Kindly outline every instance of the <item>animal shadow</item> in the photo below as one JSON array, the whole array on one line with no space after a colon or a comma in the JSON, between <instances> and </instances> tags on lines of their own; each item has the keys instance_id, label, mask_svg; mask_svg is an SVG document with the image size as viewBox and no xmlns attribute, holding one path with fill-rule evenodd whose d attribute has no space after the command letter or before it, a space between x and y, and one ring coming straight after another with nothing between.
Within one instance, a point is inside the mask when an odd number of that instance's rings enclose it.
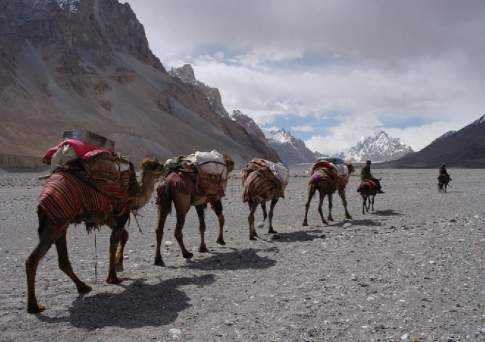
<instances>
[{"instance_id":1,"label":"animal shadow","mask_svg":"<svg viewBox=\"0 0 485 342\"><path fill-rule=\"evenodd\" d=\"M378 226L382 225L382 223L371 219L353 219L350 221L343 221L333 225L335 227L344 227L345 224L350 223L352 227L353 226Z\"/></svg>"},{"instance_id":2,"label":"animal shadow","mask_svg":"<svg viewBox=\"0 0 485 342\"><path fill-rule=\"evenodd\" d=\"M195 261L189 261L185 267L193 269L204 270L230 270L253 269L264 269L269 268L275 265L277 261L265 256L260 256L256 253L259 251L279 252L277 248L273 247L263 250L250 248L242 250L234 250L230 252L214 254L207 258L194 260Z\"/></svg>"},{"instance_id":3,"label":"animal shadow","mask_svg":"<svg viewBox=\"0 0 485 342\"><path fill-rule=\"evenodd\" d=\"M285 233L279 233L275 234L272 238L275 242L296 242L313 241L313 240L321 238L321 234L317 235L311 233L322 233L322 230L315 229L313 230L301 231L297 231Z\"/></svg>"},{"instance_id":4,"label":"animal shadow","mask_svg":"<svg viewBox=\"0 0 485 342\"><path fill-rule=\"evenodd\" d=\"M165 325L175 321L179 313L191 306L191 299L178 287L189 285L205 286L214 283L215 277L212 273L201 276L175 278L162 281L156 285L145 284L142 280L138 280L126 286L121 285L125 289L121 294L101 293L76 299L69 309L69 317L51 318L41 315L40 319L48 323L68 322L73 326L90 330L114 326L128 329L139 328L147 326L156 326Z\"/></svg>"},{"instance_id":5,"label":"animal shadow","mask_svg":"<svg viewBox=\"0 0 485 342\"><path fill-rule=\"evenodd\" d=\"M373 215L382 216L401 216L401 213L397 212L392 209L388 209L386 210L378 210L373 212Z\"/></svg>"}]
</instances>

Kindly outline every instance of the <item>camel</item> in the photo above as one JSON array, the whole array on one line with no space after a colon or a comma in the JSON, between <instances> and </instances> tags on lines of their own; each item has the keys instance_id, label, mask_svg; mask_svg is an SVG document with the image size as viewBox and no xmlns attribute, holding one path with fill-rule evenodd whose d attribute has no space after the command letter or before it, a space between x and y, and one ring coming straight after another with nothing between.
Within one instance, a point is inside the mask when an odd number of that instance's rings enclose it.
<instances>
[{"instance_id":1,"label":"camel","mask_svg":"<svg viewBox=\"0 0 485 342\"><path fill-rule=\"evenodd\" d=\"M354 169L353 165L348 162L338 167L347 167L347 172L345 176L338 176L335 167L326 162L316 162L313 167L308 187L308 198L305 207L305 215L303 223L303 226L308 226L308 221L307 217L311 201L317 190L319 193L319 200L318 211L323 224L328 224L324 217L322 207L325 196L328 196L329 204L328 203L329 208L328 221L333 221L332 213L333 201L333 195L337 190L342 201L345 211L345 219L352 219L347 207L347 203L345 189L351 173L353 173Z\"/></svg>"},{"instance_id":2,"label":"camel","mask_svg":"<svg viewBox=\"0 0 485 342\"><path fill-rule=\"evenodd\" d=\"M113 199L103 194L92 186L87 184L74 175L66 172L56 172L49 177L45 185L39 201L38 209L39 229L38 227L39 242L26 261L26 269L28 293L27 312L32 313L39 313L45 310L44 306L38 303L35 292L35 280L37 267L40 261L54 242L57 250L59 268L74 282L79 294L84 294L91 291L91 287L79 279L73 270L69 260L66 242L66 235L69 224L85 222L88 231L105 224L112 230L110 239L109 256L109 271L107 283L113 284L121 283L115 271L116 251L120 243L126 243L128 236L125 226L131 211L141 208L148 202L152 194L156 182L162 173L163 166L156 158L145 158L142 163L142 182L138 192L130 196L112 201ZM65 220L63 215L52 216L52 212L46 211L43 206L44 200L50 203L51 207L58 210L64 206L73 214L71 219ZM101 202L103 206L104 211L98 211ZM133 169L131 177L136 179ZM49 186L52 191L46 190ZM64 193L58 189L64 189Z\"/></svg>"},{"instance_id":3,"label":"camel","mask_svg":"<svg viewBox=\"0 0 485 342\"><path fill-rule=\"evenodd\" d=\"M437 177L438 181L438 191L441 192L447 192L447 188L451 179L449 175L441 175Z\"/></svg>"},{"instance_id":4,"label":"camel","mask_svg":"<svg viewBox=\"0 0 485 342\"><path fill-rule=\"evenodd\" d=\"M358 190L357 191L361 194L363 201L362 209L362 213L365 214L370 210L374 211L374 207L375 197L378 192L378 188L376 184L373 182L369 180L363 180L359 186Z\"/></svg>"},{"instance_id":5,"label":"camel","mask_svg":"<svg viewBox=\"0 0 485 342\"><path fill-rule=\"evenodd\" d=\"M254 213L260 204L263 212L263 225L268 217L268 234L276 234L277 232L273 227L272 221L274 209L280 197L284 197L284 190L287 184L287 180L279 180L266 165L270 162L262 160L251 160L242 171L242 183L244 190L244 196L243 201L248 203L249 209L248 221L249 225L249 240L255 240L258 236L255 227L254 220L255 222ZM281 164L275 164L287 173L288 169ZM269 213L267 213L266 202L271 201Z\"/></svg>"},{"instance_id":6,"label":"camel","mask_svg":"<svg viewBox=\"0 0 485 342\"><path fill-rule=\"evenodd\" d=\"M208 253L205 240L205 233L206 229L205 218L205 211L208 202L218 218L219 228L219 232L216 244L225 245L223 234L223 230L225 221L221 199L224 194L208 194L197 190L195 175L173 172L166 177L165 181L157 188L158 221L156 232L156 244L154 265L163 267L165 264L160 253L161 243L163 238L164 228L167 216L171 213L173 203L176 213L176 223L174 235L182 252L183 258L188 259L193 258L193 253L189 252L185 246L182 232L184 225L186 216L192 206L195 206L199 221L200 242L199 253ZM224 158L227 176L234 170L234 161L228 156L224 154Z\"/></svg>"}]
</instances>

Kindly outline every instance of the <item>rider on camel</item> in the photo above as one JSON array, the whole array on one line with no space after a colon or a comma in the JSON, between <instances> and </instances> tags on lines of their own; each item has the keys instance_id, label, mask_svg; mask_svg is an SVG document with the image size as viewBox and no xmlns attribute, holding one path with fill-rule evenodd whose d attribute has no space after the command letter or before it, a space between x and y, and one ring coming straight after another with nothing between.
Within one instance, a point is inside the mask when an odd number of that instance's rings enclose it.
<instances>
[{"instance_id":1,"label":"rider on camel","mask_svg":"<svg viewBox=\"0 0 485 342\"><path fill-rule=\"evenodd\" d=\"M370 180L376 184L378 188L378 193L384 193L384 191L382 191L382 186L381 188L380 180L374 177L373 176L371 172L371 161L367 159L366 164L362 169L361 172L361 177L362 181L366 180Z\"/></svg>"},{"instance_id":2,"label":"rider on camel","mask_svg":"<svg viewBox=\"0 0 485 342\"><path fill-rule=\"evenodd\" d=\"M451 178L447 171L445 162L440 166L439 171L439 178L446 179L447 179L448 182L451 181Z\"/></svg>"}]
</instances>

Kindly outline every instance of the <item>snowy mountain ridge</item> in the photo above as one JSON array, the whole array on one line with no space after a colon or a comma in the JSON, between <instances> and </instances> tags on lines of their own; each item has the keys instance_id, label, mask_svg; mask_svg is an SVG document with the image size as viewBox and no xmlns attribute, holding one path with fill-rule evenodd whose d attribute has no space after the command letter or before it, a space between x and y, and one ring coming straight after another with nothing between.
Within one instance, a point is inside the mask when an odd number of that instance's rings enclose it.
<instances>
[{"instance_id":1,"label":"snowy mountain ridge","mask_svg":"<svg viewBox=\"0 0 485 342\"><path fill-rule=\"evenodd\" d=\"M385 131L381 130L368 137L360 140L356 145L345 151L336 155L336 157L355 162L363 162L367 160L371 160L375 162L383 162L398 159L409 153L413 152L412 148L402 143L399 138L390 137Z\"/></svg>"}]
</instances>

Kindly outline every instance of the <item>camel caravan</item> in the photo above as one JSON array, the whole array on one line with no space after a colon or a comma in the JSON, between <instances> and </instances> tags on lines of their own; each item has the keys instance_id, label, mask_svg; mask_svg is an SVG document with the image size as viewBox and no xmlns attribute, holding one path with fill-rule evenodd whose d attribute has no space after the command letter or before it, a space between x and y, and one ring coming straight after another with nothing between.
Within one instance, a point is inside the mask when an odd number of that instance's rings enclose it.
<instances>
[{"instance_id":1,"label":"camel caravan","mask_svg":"<svg viewBox=\"0 0 485 342\"><path fill-rule=\"evenodd\" d=\"M205 212L208 205L218 218L219 228L217 244L224 245L224 218L222 200L225 195L228 182L235 165L230 156L215 151L194 153L189 155L176 157L163 162L153 157L147 157L140 163L141 177L139 182L133 163L118 153L114 153L114 142L88 131L73 130L64 133L62 142L49 150L42 161L50 166L50 174L44 178L45 182L38 199L39 242L26 261L26 271L28 290L27 312L32 313L42 312L45 308L38 303L35 291L35 282L38 265L52 245L56 246L60 268L74 283L80 294L88 293L92 288L76 276L69 261L66 240L67 229L70 224L84 223L88 232L106 225L111 229L109 248L109 263L107 283L116 284L120 282L116 272L123 270L123 252L129 237L126 227L131 215L136 215L137 211L148 203L155 191L158 216L154 265L165 266L160 252L166 219L174 206L176 221L174 234L184 258L189 259L194 256L184 245L183 232L186 217L191 207L195 207L199 221L200 243L198 251L202 253L208 252L205 239ZM267 222L268 234L276 234L273 224L274 209L280 198L284 198L289 181L289 169L281 163L262 159L252 159L241 170L242 201L248 205L249 240L255 240L258 236L255 225L256 208L261 207L263 214L263 224ZM347 207L346 187L355 167L337 158L318 159L311 168L308 185L308 198L305 206L303 226L308 226L308 213L311 201L317 190L319 194L318 212L322 222L332 221L332 196L336 191L341 198L345 212L345 219L352 219ZM370 162L362 172L362 182L358 189L363 198L363 212L373 206L375 194L381 192L380 183L370 175ZM321 207L326 196L329 210L326 221ZM266 203L270 201L269 212Z\"/></svg>"}]
</instances>

